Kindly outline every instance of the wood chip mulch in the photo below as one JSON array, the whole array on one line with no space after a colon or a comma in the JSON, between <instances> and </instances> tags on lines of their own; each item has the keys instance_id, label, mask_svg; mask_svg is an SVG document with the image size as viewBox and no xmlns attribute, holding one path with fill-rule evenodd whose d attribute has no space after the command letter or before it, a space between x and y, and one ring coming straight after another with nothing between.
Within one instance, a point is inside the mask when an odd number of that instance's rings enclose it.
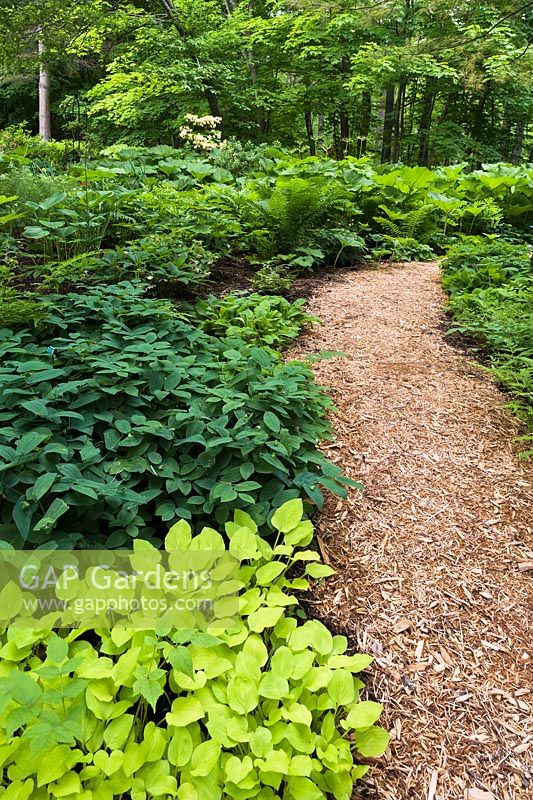
<instances>
[{"instance_id":1,"label":"wood chip mulch","mask_svg":"<svg viewBox=\"0 0 533 800\"><path fill-rule=\"evenodd\" d=\"M443 336L443 297L436 263L413 263L345 273L316 284L309 306L324 324L301 339L293 356L324 350L347 354L315 365L318 382L330 387L338 412L333 419L337 438L323 449L352 477L365 484L365 492L353 492L347 501L329 498L317 524L323 556L337 569L337 575L314 588L310 602L312 613L349 637L355 648L374 654L375 662L365 677L369 696L385 704L383 723L393 735L389 752L374 764L367 780L357 785L355 797L373 800L512 800L533 797L533 665L531 631L533 615L533 469L517 459L513 440L520 428L505 406L506 399L484 371Z\"/></svg>"}]
</instances>

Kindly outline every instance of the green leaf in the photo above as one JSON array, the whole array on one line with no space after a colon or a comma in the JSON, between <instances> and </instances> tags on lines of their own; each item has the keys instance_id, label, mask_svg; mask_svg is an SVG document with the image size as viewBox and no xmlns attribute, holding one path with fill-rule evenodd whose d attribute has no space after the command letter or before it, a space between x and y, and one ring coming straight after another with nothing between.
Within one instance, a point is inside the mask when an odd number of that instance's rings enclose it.
<instances>
[{"instance_id":1,"label":"green leaf","mask_svg":"<svg viewBox=\"0 0 533 800\"><path fill-rule=\"evenodd\" d=\"M336 574L336 571L328 565L317 563L311 563L306 566L305 574L315 579L319 579L328 577Z\"/></svg>"},{"instance_id":2,"label":"green leaf","mask_svg":"<svg viewBox=\"0 0 533 800\"><path fill-rule=\"evenodd\" d=\"M383 710L383 706L377 702L371 701L361 701L353 706L350 710L344 723L344 727L356 729L364 729L374 724L379 718Z\"/></svg>"},{"instance_id":3,"label":"green leaf","mask_svg":"<svg viewBox=\"0 0 533 800\"><path fill-rule=\"evenodd\" d=\"M55 634L54 634L47 646L47 657L53 662L57 664L62 664L67 659L69 650L68 642Z\"/></svg>"},{"instance_id":4,"label":"green leaf","mask_svg":"<svg viewBox=\"0 0 533 800\"><path fill-rule=\"evenodd\" d=\"M130 742L126 747L124 754L124 758L122 768L125 774L129 776L138 771L146 762L146 756L144 744L139 744L135 742Z\"/></svg>"},{"instance_id":5,"label":"green leaf","mask_svg":"<svg viewBox=\"0 0 533 800\"><path fill-rule=\"evenodd\" d=\"M191 760L190 769L192 777L206 777L211 773L219 761L221 750L221 746L213 740L208 740L200 744L194 749Z\"/></svg>"},{"instance_id":6,"label":"green leaf","mask_svg":"<svg viewBox=\"0 0 533 800\"><path fill-rule=\"evenodd\" d=\"M23 599L21 589L15 582L9 581L2 589L0 592L0 618L3 620L12 620L20 613L23 603Z\"/></svg>"},{"instance_id":7,"label":"green leaf","mask_svg":"<svg viewBox=\"0 0 533 800\"><path fill-rule=\"evenodd\" d=\"M268 411L263 414L263 420L266 427L273 432L277 434L280 430L281 426L279 419L273 412Z\"/></svg>"},{"instance_id":8,"label":"green leaf","mask_svg":"<svg viewBox=\"0 0 533 800\"><path fill-rule=\"evenodd\" d=\"M50 411L46 404L40 400L34 399L34 400L21 402L21 405L23 408L29 411L34 415L47 418L50 417Z\"/></svg>"},{"instance_id":9,"label":"green leaf","mask_svg":"<svg viewBox=\"0 0 533 800\"><path fill-rule=\"evenodd\" d=\"M134 720L134 716L130 714L124 714L111 722L106 728L103 735L104 743L112 750L122 750L131 730Z\"/></svg>"},{"instance_id":10,"label":"green leaf","mask_svg":"<svg viewBox=\"0 0 533 800\"><path fill-rule=\"evenodd\" d=\"M168 659L175 669L183 673L192 679L194 679L194 672L191 654L188 648L184 646L178 646L169 652Z\"/></svg>"},{"instance_id":11,"label":"green leaf","mask_svg":"<svg viewBox=\"0 0 533 800\"><path fill-rule=\"evenodd\" d=\"M172 765L182 769L190 762L194 748L193 740L187 728L183 728L174 734L169 744L168 753L168 757L169 761Z\"/></svg>"},{"instance_id":12,"label":"green leaf","mask_svg":"<svg viewBox=\"0 0 533 800\"><path fill-rule=\"evenodd\" d=\"M147 667L143 666L139 668L144 672L136 680L133 685L133 691L141 695L155 711L158 699L163 693L164 689L159 678L165 675L164 671L159 669L155 669L150 672Z\"/></svg>"},{"instance_id":13,"label":"green leaf","mask_svg":"<svg viewBox=\"0 0 533 800\"><path fill-rule=\"evenodd\" d=\"M10 692L13 699L21 705L36 706L42 695L42 690L37 681L32 678L30 674L18 670L14 670L9 677Z\"/></svg>"},{"instance_id":14,"label":"green leaf","mask_svg":"<svg viewBox=\"0 0 533 800\"><path fill-rule=\"evenodd\" d=\"M43 441L50 436L47 432L41 432L31 431L22 436L17 444L16 453L22 456L27 455L40 445Z\"/></svg>"},{"instance_id":15,"label":"green leaf","mask_svg":"<svg viewBox=\"0 0 533 800\"><path fill-rule=\"evenodd\" d=\"M284 609L280 607L262 607L248 616L248 623L250 630L261 634L266 628L273 628L279 620L284 615Z\"/></svg>"},{"instance_id":16,"label":"green leaf","mask_svg":"<svg viewBox=\"0 0 533 800\"><path fill-rule=\"evenodd\" d=\"M71 750L68 745L56 745L45 752L37 769L37 786L43 786L57 780L70 770L72 764L76 759L72 757Z\"/></svg>"},{"instance_id":17,"label":"green leaf","mask_svg":"<svg viewBox=\"0 0 533 800\"><path fill-rule=\"evenodd\" d=\"M229 707L243 715L248 714L257 707L259 700L259 690L257 684L251 677L244 675L235 675L230 679L227 689L227 696Z\"/></svg>"},{"instance_id":18,"label":"green leaf","mask_svg":"<svg viewBox=\"0 0 533 800\"><path fill-rule=\"evenodd\" d=\"M249 527L243 527L237 529L234 533L230 535L230 544L229 549L230 553L241 560L255 558L258 552L256 536Z\"/></svg>"},{"instance_id":19,"label":"green leaf","mask_svg":"<svg viewBox=\"0 0 533 800\"><path fill-rule=\"evenodd\" d=\"M336 707L343 705L348 705L354 701L355 695L354 679L351 673L346 670L339 669L334 672L327 686L327 692Z\"/></svg>"},{"instance_id":20,"label":"green leaf","mask_svg":"<svg viewBox=\"0 0 533 800\"><path fill-rule=\"evenodd\" d=\"M256 573L256 585L269 585L287 569L287 566L281 562L273 561L259 568Z\"/></svg>"},{"instance_id":21,"label":"green leaf","mask_svg":"<svg viewBox=\"0 0 533 800\"><path fill-rule=\"evenodd\" d=\"M272 518L272 524L275 529L283 533L287 533L294 529L301 521L303 514L303 506L302 499L298 499L290 500L277 509Z\"/></svg>"},{"instance_id":22,"label":"green leaf","mask_svg":"<svg viewBox=\"0 0 533 800\"><path fill-rule=\"evenodd\" d=\"M178 727L185 727L191 723L205 716L205 712L200 702L195 697L181 697L173 700L171 711L166 714L166 720L169 725L174 725Z\"/></svg>"},{"instance_id":23,"label":"green leaf","mask_svg":"<svg viewBox=\"0 0 533 800\"><path fill-rule=\"evenodd\" d=\"M54 483L57 477L57 473L46 473L39 476L28 493L29 499L38 501L47 493Z\"/></svg>"},{"instance_id":24,"label":"green leaf","mask_svg":"<svg viewBox=\"0 0 533 800\"><path fill-rule=\"evenodd\" d=\"M290 792L290 796L299 800L324 800L326 796L316 785L313 781L306 777L289 777L287 783Z\"/></svg>"},{"instance_id":25,"label":"green leaf","mask_svg":"<svg viewBox=\"0 0 533 800\"><path fill-rule=\"evenodd\" d=\"M263 726L258 726L254 732L250 740L250 748L253 754L258 757L263 758L272 750L272 734L269 729L268 729Z\"/></svg>"},{"instance_id":26,"label":"green leaf","mask_svg":"<svg viewBox=\"0 0 533 800\"><path fill-rule=\"evenodd\" d=\"M24 236L31 239L38 239L45 238L50 236L50 231L38 226L28 226L24 229L23 234Z\"/></svg>"},{"instance_id":27,"label":"green leaf","mask_svg":"<svg viewBox=\"0 0 533 800\"><path fill-rule=\"evenodd\" d=\"M261 696L271 699L280 700L289 695L289 685L287 680L281 676L271 673L267 673L262 676L259 686L259 692Z\"/></svg>"},{"instance_id":28,"label":"green leaf","mask_svg":"<svg viewBox=\"0 0 533 800\"><path fill-rule=\"evenodd\" d=\"M52 527L59 518L69 510L68 505L63 500L56 498L47 510L44 517L33 527L35 532Z\"/></svg>"},{"instance_id":29,"label":"green leaf","mask_svg":"<svg viewBox=\"0 0 533 800\"><path fill-rule=\"evenodd\" d=\"M390 738L389 733L380 727L375 726L362 731L356 731L355 736L355 744L358 751L365 757L377 758L384 754L389 744Z\"/></svg>"}]
</instances>

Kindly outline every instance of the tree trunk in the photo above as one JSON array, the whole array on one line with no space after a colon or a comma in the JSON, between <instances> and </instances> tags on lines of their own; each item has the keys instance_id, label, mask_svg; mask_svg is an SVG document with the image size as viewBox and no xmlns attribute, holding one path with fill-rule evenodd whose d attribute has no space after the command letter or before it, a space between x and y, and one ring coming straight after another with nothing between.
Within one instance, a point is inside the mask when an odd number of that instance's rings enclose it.
<instances>
[{"instance_id":1,"label":"tree trunk","mask_svg":"<svg viewBox=\"0 0 533 800\"><path fill-rule=\"evenodd\" d=\"M401 142L403 133L404 105L406 88L406 82L402 80L399 85L396 102L394 110L394 146L392 156L392 160L397 163L400 159Z\"/></svg>"},{"instance_id":2,"label":"tree trunk","mask_svg":"<svg viewBox=\"0 0 533 800\"><path fill-rule=\"evenodd\" d=\"M348 112L343 108L340 113L340 143L341 157L345 157L349 152L349 148L350 130Z\"/></svg>"},{"instance_id":3,"label":"tree trunk","mask_svg":"<svg viewBox=\"0 0 533 800\"><path fill-rule=\"evenodd\" d=\"M50 141L52 137L51 132L50 95L50 76L42 58L45 52L45 48L43 42L39 40L38 45L38 51L41 58L39 70L39 136L45 141Z\"/></svg>"},{"instance_id":4,"label":"tree trunk","mask_svg":"<svg viewBox=\"0 0 533 800\"><path fill-rule=\"evenodd\" d=\"M508 104L506 104L504 110L503 118L502 123L502 151L504 155L505 159L508 159L510 154L511 120L510 117L510 113Z\"/></svg>"},{"instance_id":5,"label":"tree trunk","mask_svg":"<svg viewBox=\"0 0 533 800\"><path fill-rule=\"evenodd\" d=\"M517 166L520 163L522 151L523 142L525 130L525 124L524 120L520 120L517 124L513 149L512 154L512 163Z\"/></svg>"},{"instance_id":6,"label":"tree trunk","mask_svg":"<svg viewBox=\"0 0 533 800\"><path fill-rule=\"evenodd\" d=\"M305 111L305 122L309 145L310 156L316 156L316 144L314 134L312 113L309 111Z\"/></svg>"},{"instance_id":7,"label":"tree trunk","mask_svg":"<svg viewBox=\"0 0 533 800\"><path fill-rule=\"evenodd\" d=\"M317 148L324 149L324 130L325 118L323 114L318 114L317 125L317 131L316 140Z\"/></svg>"},{"instance_id":8,"label":"tree trunk","mask_svg":"<svg viewBox=\"0 0 533 800\"><path fill-rule=\"evenodd\" d=\"M362 92L361 105L361 123L357 146L357 157L361 157L366 154L368 137L370 129L372 108L371 103L371 93L367 91Z\"/></svg>"},{"instance_id":9,"label":"tree trunk","mask_svg":"<svg viewBox=\"0 0 533 800\"><path fill-rule=\"evenodd\" d=\"M409 107L408 113L407 132L408 145L407 146L407 163L412 164L413 146L413 134L415 111L418 84L415 78L411 92L408 105Z\"/></svg>"},{"instance_id":10,"label":"tree trunk","mask_svg":"<svg viewBox=\"0 0 533 800\"><path fill-rule=\"evenodd\" d=\"M393 83L386 87L385 98L385 103L383 123L383 139L381 155L381 163L390 162L392 153L391 149L394 120L394 114L395 88Z\"/></svg>"},{"instance_id":11,"label":"tree trunk","mask_svg":"<svg viewBox=\"0 0 533 800\"><path fill-rule=\"evenodd\" d=\"M474 138L484 130L483 121L485 106L491 90L491 85L490 81L487 81L484 87L478 103L473 115L472 122L471 133Z\"/></svg>"},{"instance_id":12,"label":"tree trunk","mask_svg":"<svg viewBox=\"0 0 533 800\"><path fill-rule=\"evenodd\" d=\"M341 158L343 158L349 154L350 140L350 127L348 109L343 103L340 108L340 112L339 116L340 122L340 148ZM343 56L341 60L341 73L344 75L348 75L350 71L350 60L348 56Z\"/></svg>"},{"instance_id":13,"label":"tree trunk","mask_svg":"<svg viewBox=\"0 0 533 800\"><path fill-rule=\"evenodd\" d=\"M419 146L418 159L417 164L427 166L429 153L429 141L432 118L435 102L434 79L428 79L426 86L419 128Z\"/></svg>"}]
</instances>

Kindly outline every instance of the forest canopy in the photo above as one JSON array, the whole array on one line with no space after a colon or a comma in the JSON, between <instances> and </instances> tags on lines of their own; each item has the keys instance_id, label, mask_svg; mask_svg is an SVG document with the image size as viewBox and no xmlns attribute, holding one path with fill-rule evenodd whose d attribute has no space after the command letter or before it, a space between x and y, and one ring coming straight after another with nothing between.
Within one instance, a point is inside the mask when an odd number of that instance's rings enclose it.
<instances>
[{"instance_id":1,"label":"forest canopy","mask_svg":"<svg viewBox=\"0 0 533 800\"><path fill-rule=\"evenodd\" d=\"M371 155L383 161L432 166L468 160L473 166L502 160L515 163L531 159L533 102L533 3L503 0L474 3L469 0L134 0L125 3L106 0L1 0L0 5L0 128L23 124L46 138L78 138L103 147L121 141L140 145L179 144L188 114L214 117L223 137L295 148L299 153L334 157Z\"/></svg>"}]
</instances>

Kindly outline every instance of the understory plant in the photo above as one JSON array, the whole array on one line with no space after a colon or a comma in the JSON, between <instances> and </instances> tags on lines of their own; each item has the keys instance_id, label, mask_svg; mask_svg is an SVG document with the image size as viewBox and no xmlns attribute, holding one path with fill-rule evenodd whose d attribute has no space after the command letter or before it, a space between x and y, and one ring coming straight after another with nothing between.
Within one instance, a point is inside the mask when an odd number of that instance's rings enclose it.
<instances>
[{"instance_id":1,"label":"understory plant","mask_svg":"<svg viewBox=\"0 0 533 800\"><path fill-rule=\"evenodd\" d=\"M510 243L495 237L465 237L451 248L442 263L443 281L444 288L453 296L470 292L474 289L501 285L517 276L531 274L531 254L527 245Z\"/></svg>"},{"instance_id":2,"label":"understory plant","mask_svg":"<svg viewBox=\"0 0 533 800\"><path fill-rule=\"evenodd\" d=\"M453 247L443 263L443 283L451 296L449 308L454 320L452 331L468 335L471 342L477 343L494 377L509 393L511 398L510 407L526 424L527 431L522 441L533 441L533 278L528 247L494 239L468 239Z\"/></svg>"},{"instance_id":3,"label":"understory plant","mask_svg":"<svg viewBox=\"0 0 533 800\"><path fill-rule=\"evenodd\" d=\"M57 262L48 262L36 271L42 278L44 287L59 288L64 285L83 284L90 285L112 283L130 280L141 280L153 287L160 289L182 286L196 288L208 283L213 258L199 242L191 241L185 245L178 234L155 234L115 248L83 253L73 258Z\"/></svg>"},{"instance_id":4,"label":"understory plant","mask_svg":"<svg viewBox=\"0 0 533 800\"><path fill-rule=\"evenodd\" d=\"M42 305L34 300L32 296L24 294L14 284L14 279L12 267L13 259L6 255L4 264L0 264L0 329L36 323L43 315Z\"/></svg>"},{"instance_id":5,"label":"understory plant","mask_svg":"<svg viewBox=\"0 0 533 800\"><path fill-rule=\"evenodd\" d=\"M305 300L301 299L291 302L282 297L270 296L264 297L258 294L252 294L244 296L228 295L220 299L212 296L197 303L194 310L194 317L200 328L211 334L220 337L237 338L249 343L281 350L297 337L303 327L319 320L304 311Z\"/></svg>"},{"instance_id":6,"label":"understory plant","mask_svg":"<svg viewBox=\"0 0 533 800\"><path fill-rule=\"evenodd\" d=\"M178 320L170 303L145 297L142 286L125 283L44 300L45 313L39 329L4 332L1 340L0 437L0 538L19 547L53 542L78 547L123 546L135 537L153 538L162 523L180 517L199 522L213 515L223 523L235 507L252 506L257 521L265 522L274 506L299 495L320 506L324 500L321 487L345 495L344 484L353 484L317 450L317 443L331 434L326 414L332 403L314 382L309 365L293 361L285 363L274 352L235 338L217 338Z\"/></svg>"},{"instance_id":7,"label":"understory plant","mask_svg":"<svg viewBox=\"0 0 533 800\"><path fill-rule=\"evenodd\" d=\"M429 261L435 258L435 254L429 245L420 242L412 238L396 238L392 236L379 234L372 237L377 244L371 251L371 257L377 260L406 261L418 260Z\"/></svg>"},{"instance_id":8,"label":"understory plant","mask_svg":"<svg viewBox=\"0 0 533 800\"><path fill-rule=\"evenodd\" d=\"M257 270L254 274L251 280L252 284L258 291L266 294L285 295L290 289L294 281L295 277L285 263L279 264L267 264Z\"/></svg>"},{"instance_id":9,"label":"understory plant","mask_svg":"<svg viewBox=\"0 0 533 800\"><path fill-rule=\"evenodd\" d=\"M165 547L171 558L190 550L229 551L238 561L239 611L223 629L138 630L120 625L94 631L53 631L54 611L35 628L17 620L0 634L0 681L2 710L0 728L3 797L9 800L46 800L60 796L71 800L96 800L165 798L289 800L350 800L354 784L370 768L356 761L380 756L388 746L389 734L376 725L382 710L380 703L360 698L364 686L358 676L373 660L365 655L348 655L346 637L332 634L319 620L304 621L294 591L308 588L308 578L321 578L332 572L308 546L314 534L311 522L302 520L302 501L294 500L277 509L271 521L278 536L274 545L260 536L250 515L238 510L222 535L210 527L195 536L186 521L176 523L165 538ZM298 565L301 577L288 578L288 570Z\"/></svg>"}]
</instances>

